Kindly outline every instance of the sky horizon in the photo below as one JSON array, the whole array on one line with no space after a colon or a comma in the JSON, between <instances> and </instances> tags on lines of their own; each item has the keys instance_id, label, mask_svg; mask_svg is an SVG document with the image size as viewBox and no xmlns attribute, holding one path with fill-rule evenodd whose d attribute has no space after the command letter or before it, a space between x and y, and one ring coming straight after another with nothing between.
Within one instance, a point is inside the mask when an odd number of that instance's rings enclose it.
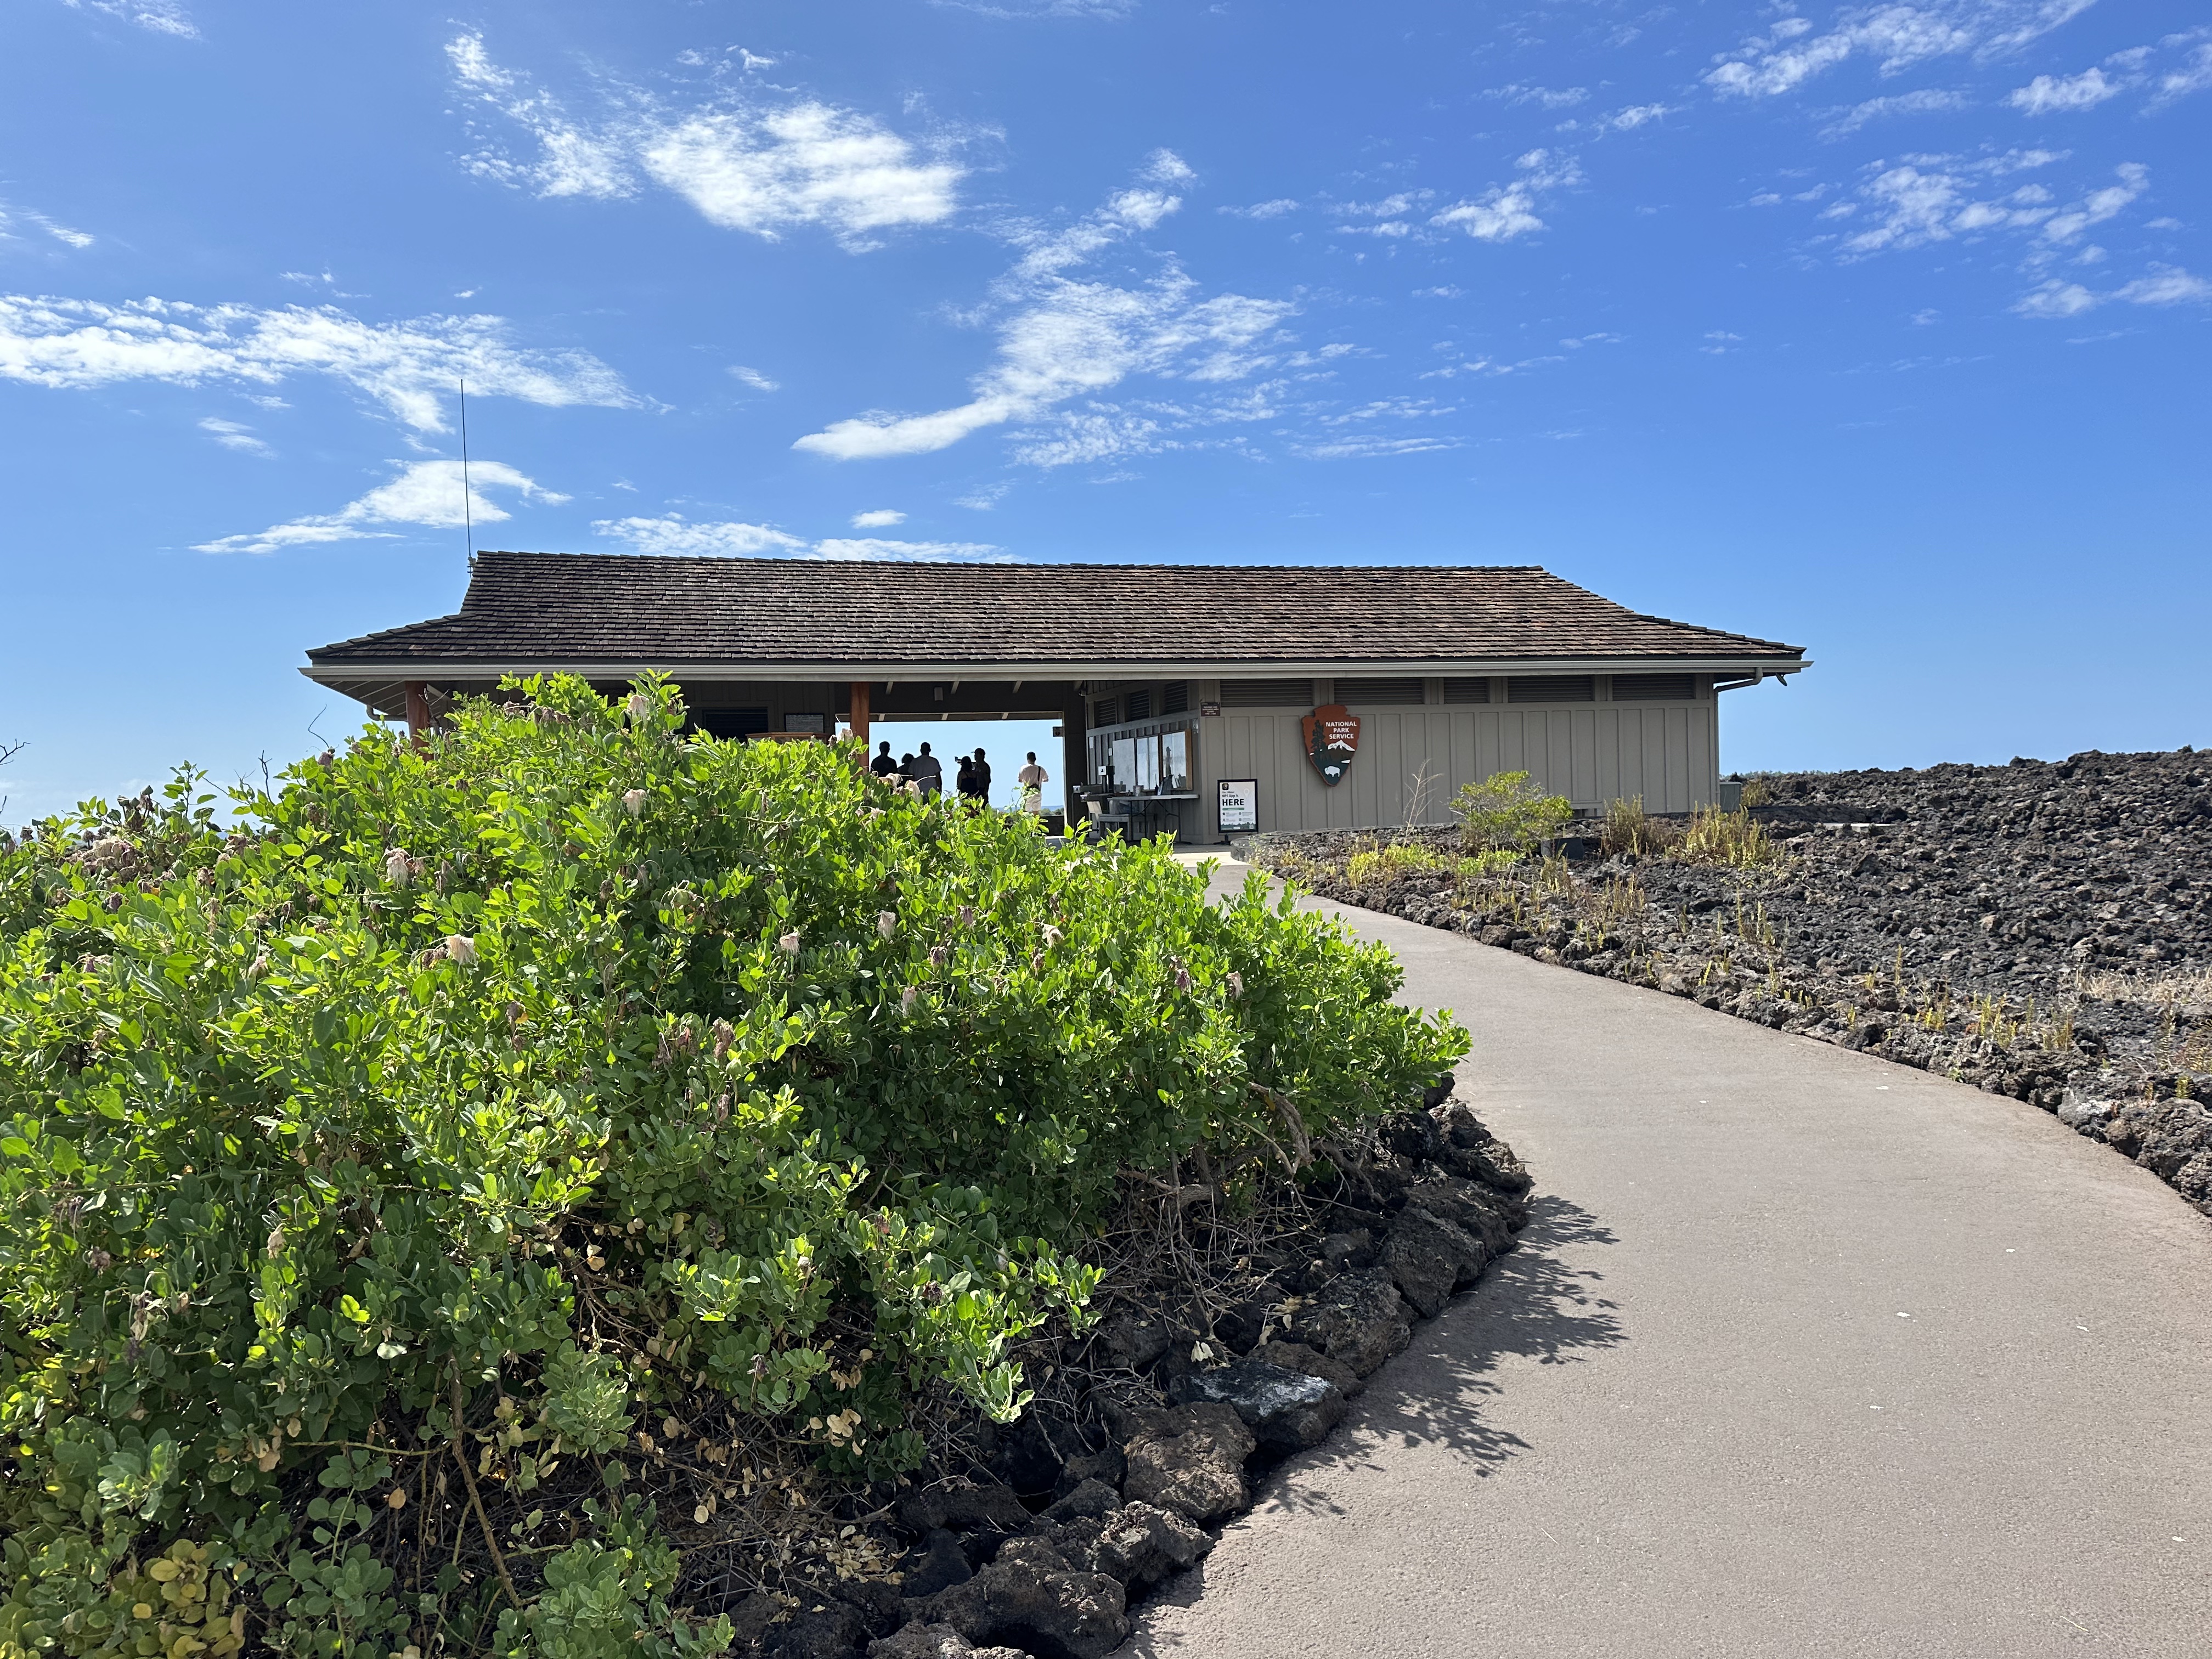
<instances>
[{"instance_id":1,"label":"sky horizon","mask_svg":"<svg viewBox=\"0 0 2212 1659\"><path fill-rule=\"evenodd\" d=\"M159 782L184 761L228 779L320 749L362 714L299 676L306 648L454 610L477 549L1048 562L1537 564L1636 610L1805 646L1815 667L1723 705L1729 769L1898 766L2212 744L2211 701L2185 645L2206 610L2212 27L2183 4L2038 0L1669 8L1559 0L1487 14L1399 0L1363 9L1140 0L867 0L835 11L787 3L286 9L259 0L26 0L0 21L14 94L0 114L0 479L9 508L0 741L27 745L0 773L6 823ZM471 496L461 492L459 385L466 380Z\"/></svg>"}]
</instances>

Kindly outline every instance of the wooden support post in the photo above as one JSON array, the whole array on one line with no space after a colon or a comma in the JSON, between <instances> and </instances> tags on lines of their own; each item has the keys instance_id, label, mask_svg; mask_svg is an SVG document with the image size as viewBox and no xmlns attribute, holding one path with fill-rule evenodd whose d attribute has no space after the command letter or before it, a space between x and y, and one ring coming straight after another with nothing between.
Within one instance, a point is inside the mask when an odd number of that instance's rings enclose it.
<instances>
[{"instance_id":1,"label":"wooden support post","mask_svg":"<svg viewBox=\"0 0 2212 1659\"><path fill-rule=\"evenodd\" d=\"M411 738L420 738L428 732L433 723L428 687L424 682L410 680L404 683L404 713Z\"/></svg>"},{"instance_id":2,"label":"wooden support post","mask_svg":"<svg viewBox=\"0 0 2212 1659\"><path fill-rule=\"evenodd\" d=\"M849 687L849 725L853 734L865 747L871 739L871 682L851 682Z\"/></svg>"}]
</instances>

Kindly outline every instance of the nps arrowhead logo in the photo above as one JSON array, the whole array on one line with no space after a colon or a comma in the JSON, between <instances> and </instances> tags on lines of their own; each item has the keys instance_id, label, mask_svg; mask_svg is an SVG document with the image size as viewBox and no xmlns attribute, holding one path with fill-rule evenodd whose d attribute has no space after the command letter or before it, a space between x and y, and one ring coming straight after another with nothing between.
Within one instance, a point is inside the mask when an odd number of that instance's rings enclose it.
<instances>
[{"instance_id":1,"label":"nps arrowhead logo","mask_svg":"<svg viewBox=\"0 0 2212 1659\"><path fill-rule=\"evenodd\" d=\"M1358 748L1361 721L1340 704L1320 706L1301 721L1307 756L1326 786L1334 787L1346 776Z\"/></svg>"}]
</instances>

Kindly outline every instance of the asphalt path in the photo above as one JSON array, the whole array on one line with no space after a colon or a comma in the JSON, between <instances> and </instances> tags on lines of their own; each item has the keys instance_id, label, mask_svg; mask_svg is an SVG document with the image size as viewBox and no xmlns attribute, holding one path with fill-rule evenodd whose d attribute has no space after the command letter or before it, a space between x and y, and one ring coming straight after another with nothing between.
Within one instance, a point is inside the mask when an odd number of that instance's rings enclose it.
<instances>
[{"instance_id":1,"label":"asphalt path","mask_svg":"<svg viewBox=\"0 0 2212 1659\"><path fill-rule=\"evenodd\" d=\"M1147 1604L1125 1655L1255 1659L1322 1656L1670 1659L1670 1656L2212 1656L2212 1227L2154 1177L2025 1104L1394 919L1347 908L1338 913L1400 955L1407 1002L1454 1009L1474 1036L1458 1092L1524 1157L1536 1179L1534 1216L1520 1245L1379 1373L1331 1443L1281 1468L1205 1563Z\"/></svg>"}]
</instances>

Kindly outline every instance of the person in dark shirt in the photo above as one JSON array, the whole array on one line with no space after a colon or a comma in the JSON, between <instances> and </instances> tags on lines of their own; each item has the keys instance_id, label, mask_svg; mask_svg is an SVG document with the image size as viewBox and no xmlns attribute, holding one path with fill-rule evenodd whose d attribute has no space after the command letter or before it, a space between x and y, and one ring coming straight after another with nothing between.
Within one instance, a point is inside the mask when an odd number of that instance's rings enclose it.
<instances>
[{"instance_id":1,"label":"person in dark shirt","mask_svg":"<svg viewBox=\"0 0 2212 1659\"><path fill-rule=\"evenodd\" d=\"M918 785L926 794L941 794L943 784L941 763L931 751L931 745L925 741L920 745L919 753L905 769L908 777Z\"/></svg>"},{"instance_id":2,"label":"person in dark shirt","mask_svg":"<svg viewBox=\"0 0 2212 1659\"><path fill-rule=\"evenodd\" d=\"M985 757L985 751L980 745L974 752L971 768L972 788L966 791L978 805L988 805L992 775L991 769Z\"/></svg>"},{"instance_id":3,"label":"person in dark shirt","mask_svg":"<svg viewBox=\"0 0 2212 1659\"><path fill-rule=\"evenodd\" d=\"M870 769L876 776L887 777L900 771L900 763L893 757L890 751L891 746L888 740L880 742L878 751L870 763Z\"/></svg>"},{"instance_id":4,"label":"person in dark shirt","mask_svg":"<svg viewBox=\"0 0 2212 1659\"><path fill-rule=\"evenodd\" d=\"M957 757L955 788L957 795L963 802L972 799L974 793L974 778L972 757L964 754Z\"/></svg>"}]
</instances>

